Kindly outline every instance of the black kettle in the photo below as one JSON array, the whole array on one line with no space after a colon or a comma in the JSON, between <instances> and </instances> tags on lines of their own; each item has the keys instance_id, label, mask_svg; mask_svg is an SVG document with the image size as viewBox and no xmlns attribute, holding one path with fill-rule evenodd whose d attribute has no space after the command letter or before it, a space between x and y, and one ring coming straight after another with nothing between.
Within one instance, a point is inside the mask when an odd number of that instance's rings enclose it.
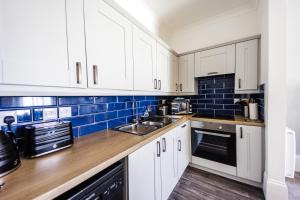
<instances>
[{"instance_id":1,"label":"black kettle","mask_svg":"<svg viewBox=\"0 0 300 200\"><path fill-rule=\"evenodd\" d=\"M2 177L18 168L19 167L21 163L19 153L17 148L16 141L14 134L11 128L11 125L15 120L13 116L8 116L4 118L4 123L6 123L8 128L7 129L6 134L4 131L0 130L0 177Z\"/></svg>"}]
</instances>

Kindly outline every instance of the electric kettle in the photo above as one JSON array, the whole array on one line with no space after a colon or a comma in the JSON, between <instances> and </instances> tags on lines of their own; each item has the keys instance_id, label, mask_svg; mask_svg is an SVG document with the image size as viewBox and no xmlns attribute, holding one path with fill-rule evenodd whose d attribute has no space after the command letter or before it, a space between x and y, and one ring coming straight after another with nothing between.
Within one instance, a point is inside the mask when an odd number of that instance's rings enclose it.
<instances>
[{"instance_id":1,"label":"electric kettle","mask_svg":"<svg viewBox=\"0 0 300 200\"><path fill-rule=\"evenodd\" d=\"M11 125L15 120L13 116L8 116L4 118L4 123L6 123L8 128L7 129L6 134L4 131L0 130L0 177L2 177L13 171L19 167L21 162L20 159L18 150L16 144L16 140L13 132L11 128Z\"/></svg>"}]
</instances>

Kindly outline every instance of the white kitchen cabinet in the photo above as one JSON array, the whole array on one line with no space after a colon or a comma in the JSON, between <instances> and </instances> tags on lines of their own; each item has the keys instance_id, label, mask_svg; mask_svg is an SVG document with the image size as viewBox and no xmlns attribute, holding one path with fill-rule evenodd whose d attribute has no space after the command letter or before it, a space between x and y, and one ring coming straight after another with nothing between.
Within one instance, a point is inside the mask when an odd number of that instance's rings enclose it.
<instances>
[{"instance_id":1,"label":"white kitchen cabinet","mask_svg":"<svg viewBox=\"0 0 300 200\"><path fill-rule=\"evenodd\" d=\"M190 161L191 154L190 148L191 150L190 143L190 122L185 122L185 123L178 127L177 128L177 141L175 147L175 149L177 153L177 176L179 180L188 165Z\"/></svg>"},{"instance_id":2,"label":"white kitchen cabinet","mask_svg":"<svg viewBox=\"0 0 300 200\"><path fill-rule=\"evenodd\" d=\"M235 45L233 44L234 45L229 45L204 51L196 53L195 56L195 77L202 77L219 75L226 74L230 74L235 72Z\"/></svg>"},{"instance_id":3,"label":"white kitchen cabinet","mask_svg":"<svg viewBox=\"0 0 300 200\"><path fill-rule=\"evenodd\" d=\"M171 77L170 76L170 56L169 51L165 48L159 43L157 41L157 58L156 73L157 85L158 83L157 90L159 91L166 92L170 92L169 83Z\"/></svg>"},{"instance_id":4,"label":"white kitchen cabinet","mask_svg":"<svg viewBox=\"0 0 300 200\"><path fill-rule=\"evenodd\" d=\"M156 77L156 41L151 37L137 27L133 25L133 49L134 71L134 90L143 91L153 91L157 90L158 86L158 81Z\"/></svg>"},{"instance_id":5,"label":"white kitchen cabinet","mask_svg":"<svg viewBox=\"0 0 300 200\"><path fill-rule=\"evenodd\" d=\"M178 57L170 53L171 55L170 54L169 71L169 75L170 77L168 87L169 85L169 92L173 92L174 93L178 92L179 87L179 83L178 76L179 72Z\"/></svg>"},{"instance_id":6,"label":"white kitchen cabinet","mask_svg":"<svg viewBox=\"0 0 300 200\"><path fill-rule=\"evenodd\" d=\"M86 43L87 64L88 78L88 87L93 88L112 89L129 90L133 90L133 70L132 47L132 29L131 22L101 0L84 0Z\"/></svg>"},{"instance_id":7,"label":"white kitchen cabinet","mask_svg":"<svg viewBox=\"0 0 300 200\"><path fill-rule=\"evenodd\" d=\"M176 129L173 129L161 137L162 152L161 155L161 168L162 188L162 199L164 200L168 199L168 198L176 184L177 184L176 167L175 159L174 158L175 154L174 149L174 144L176 136Z\"/></svg>"},{"instance_id":8,"label":"white kitchen cabinet","mask_svg":"<svg viewBox=\"0 0 300 200\"><path fill-rule=\"evenodd\" d=\"M68 42L71 48L77 45L73 43L75 38L84 36L82 27L75 25L71 20L78 20L78 24L83 23L81 13L72 12L78 8L78 1L44 0L0 0L1 35L0 53L2 84L46 86L69 87L86 87L84 75L85 67L84 48L75 52L71 50L68 54ZM84 37L78 40L84 41ZM77 33L72 32L77 30Z\"/></svg>"},{"instance_id":9,"label":"white kitchen cabinet","mask_svg":"<svg viewBox=\"0 0 300 200\"><path fill-rule=\"evenodd\" d=\"M160 154L160 150L158 145L160 145L160 138L157 139L137 150L133 153L128 156L128 169L129 199L132 200L161 200L161 189Z\"/></svg>"},{"instance_id":10,"label":"white kitchen cabinet","mask_svg":"<svg viewBox=\"0 0 300 200\"><path fill-rule=\"evenodd\" d=\"M258 86L258 39L254 39L256 40L252 40L236 44L236 59L235 80L235 90L238 91L242 91L257 90Z\"/></svg>"},{"instance_id":11,"label":"white kitchen cabinet","mask_svg":"<svg viewBox=\"0 0 300 200\"><path fill-rule=\"evenodd\" d=\"M189 54L187 55L186 55L179 57L179 92L182 93L195 93L195 81L194 76L195 78L194 69L195 71L194 58L194 54Z\"/></svg>"},{"instance_id":12,"label":"white kitchen cabinet","mask_svg":"<svg viewBox=\"0 0 300 200\"><path fill-rule=\"evenodd\" d=\"M237 125L236 128L237 138L236 136L237 146L237 176L243 178L254 181L258 182L262 182L262 175L263 171L262 166L262 145L263 131L261 127L249 126Z\"/></svg>"}]
</instances>

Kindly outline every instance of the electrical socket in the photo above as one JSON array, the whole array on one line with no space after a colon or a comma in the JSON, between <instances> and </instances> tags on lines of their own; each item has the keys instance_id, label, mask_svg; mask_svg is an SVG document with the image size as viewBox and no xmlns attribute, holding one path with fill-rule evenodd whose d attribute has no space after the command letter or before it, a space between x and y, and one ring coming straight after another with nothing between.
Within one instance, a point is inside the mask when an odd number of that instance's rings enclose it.
<instances>
[{"instance_id":1,"label":"electrical socket","mask_svg":"<svg viewBox=\"0 0 300 200\"><path fill-rule=\"evenodd\" d=\"M43 111L43 120L50 120L57 119L57 113L58 115L57 110L57 108L44 108Z\"/></svg>"},{"instance_id":2,"label":"electrical socket","mask_svg":"<svg viewBox=\"0 0 300 200\"><path fill-rule=\"evenodd\" d=\"M71 107L60 107L59 110L59 118L65 118L73 116L72 115L72 111Z\"/></svg>"},{"instance_id":3,"label":"electrical socket","mask_svg":"<svg viewBox=\"0 0 300 200\"><path fill-rule=\"evenodd\" d=\"M0 111L0 126L6 125L4 122L4 118L7 116L13 116L15 118L15 122L12 124L16 124L17 122L17 110L13 110L15 111Z\"/></svg>"}]
</instances>

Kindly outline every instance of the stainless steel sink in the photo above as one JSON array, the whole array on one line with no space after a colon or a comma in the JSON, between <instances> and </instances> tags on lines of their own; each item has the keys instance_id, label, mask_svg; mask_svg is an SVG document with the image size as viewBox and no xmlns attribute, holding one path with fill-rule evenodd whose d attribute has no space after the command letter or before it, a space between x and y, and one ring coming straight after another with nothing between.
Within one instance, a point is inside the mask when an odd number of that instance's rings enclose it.
<instances>
[{"instance_id":1,"label":"stainless steel sink","mask_svg":"<svg viewBox=\"0 0 300 200\"><path fill-rule=\"evenodd\" d=\"M150 121L145 121L141 123L144 125L151 126L155 126L160 128L164 126L164 123L160 122Z\"/></svg>"},{"instance_id":2,"label":"stainless steel sink","mask_svg":"<svg viewBox=\"0 0 300 200\"><path fill-rule=\"evenodd\" d=\"M158 129L159 127L151 125L137 124L131 124L127 125L117 128L117 130L133 134L140 135L145 135L150 133Z\"/></svg>"}]
</instances>

